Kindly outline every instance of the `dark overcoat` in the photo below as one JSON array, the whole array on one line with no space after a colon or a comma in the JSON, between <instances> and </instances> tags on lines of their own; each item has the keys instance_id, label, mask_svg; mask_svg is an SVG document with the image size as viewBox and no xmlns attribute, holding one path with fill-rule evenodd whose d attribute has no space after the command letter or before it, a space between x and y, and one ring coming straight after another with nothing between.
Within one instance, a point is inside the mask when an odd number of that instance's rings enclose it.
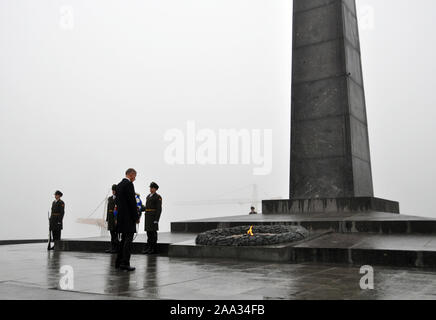
<instances>
[{"instance_id":1,"label":"dark overcoat","mask_svg":"<svg viewBox=\"0 0 436 320\"><path fill-rule=\"evenodd\" d=\"M139 219L139 215L136 202L134 186L132 182L127 179L123 179L117 186L116 190L116 194L115 203L117 207L117 222L116 231L119 233L136 233L136 224Z\"/></svg>"}]
</instances>

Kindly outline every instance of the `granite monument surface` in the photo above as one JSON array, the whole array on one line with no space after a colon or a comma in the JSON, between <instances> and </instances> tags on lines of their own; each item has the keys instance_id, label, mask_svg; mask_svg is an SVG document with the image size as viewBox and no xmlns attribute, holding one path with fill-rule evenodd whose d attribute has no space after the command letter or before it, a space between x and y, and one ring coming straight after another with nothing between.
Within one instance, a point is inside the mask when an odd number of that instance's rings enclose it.
<instances>
[{"instance_id":1,"label":"granite monument surface","mask_svg":"<svg viewBox=\"0 0 436 320\"><path fill-rule=\"evenodd\" d=\"M262 213L334 212L338 211L351 212L373 211L399 213L399 203L374 198L366 108L361 59L359 35L355 0L294 0L293 17L293 29L291 135L290 200L265 202Z\"/></svg>"}]
</instances>

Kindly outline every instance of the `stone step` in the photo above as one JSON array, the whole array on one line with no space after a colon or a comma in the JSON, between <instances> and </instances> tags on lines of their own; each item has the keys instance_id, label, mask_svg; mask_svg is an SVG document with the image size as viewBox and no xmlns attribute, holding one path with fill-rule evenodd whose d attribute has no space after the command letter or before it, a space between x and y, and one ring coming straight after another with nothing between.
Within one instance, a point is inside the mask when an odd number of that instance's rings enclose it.
<instances>
[{"instance_id":1,"label":"stone step","mask_svg":"<svg viewBox=\"0 0 436 320\"><path fill-rule=\"evenodd\" d=\"M272 225L276 224L293 225L300 225L311 231L316 231L327 230L342 233L365 233L388 234L436 234L436 220L427 218L412 216L384 213L370 212L372 213L349 213L327 214L320 213L288 215L288 214L275 215L273 214L263 215L223 217L219 218L175 222L171 223L171 231L176 232L199 233L218 228L224 228L248 225Z\"/></svg>"},{"instance_id":2,"label":"stone step","mask_svg":"<svg viewBox=\"0 0 436 320\"><path fill-rule=\"evenodd\" d=\"M196 245L195 237L189 240L183 242L171 244L168 249L168 255L171 257L207 258L228 258L240 260L257 261L284 262L290 262L292 257L289 247L304 243L306 241L314 240L330 233L331 232L317 232L309 235L309 237L305 240L291 244L281 244L266 246L251 246L247 247L227 246L208 246Z\"/></svg>"},{"instance_id":3,"label":"stone step","mask_svg":"<svg viewBox=\"0 0 436 320\"><path fill-rule=\"evenodd\" d=\"M436 236L428 235L399 235L349 234L327 233L296 244L285 244L261 247L223 247L201 246L196 245L194 239L180 243L170 245L168 249L168 256L173 257L206 258L228 258L240 260L273 262L292 263L314 262L319 263L335 263L359 265L406 267L429 268L436 268Z\"/></svg>"},{"instance_id":4,"label":"stone step","mask_svg":"<svg viewBox=\"0 0 436 320\"><path fill-rule=\"evenodd\" d=\"M44 243L48 243L48 239L15 239L11 240L0 240L0 245L17 245L25 244Z\"/></svg>"},{"instance_id":5,"label":"stone step","mask_svg":"<svg viewBox=\"0 0 436 320\"><path fill-rule=\"evenodd\" d=\"M436 235L430 234L424 235L396 234L352 233L312 232L306 240L296 243L257 247L225 247L199 246L195 244L196 233L161 233L159 243L160 255L167 255L171 257L196 258L228 258L238 260L290 263L302 263L306 262L351 264L360 266L365 265L373 265L401 267L436 268ZM103 253L110 245L110 239L106 237L99 237L95 238L75 239L66 239L56 243L56 249L63 251L73 251L95 253ZM146 236L142 234L135 239L132 248L132 254L140 254L146 245Z\"/></svg>"},{"instance_id":6,"label":"stone step","mask_svg":"<svg viewBox=\"0 0 436 320\"><path fill-rule=\"evenodd\" d=\"M87 241L67 240L63 240L55 243L55 250L70 252L77 252L100 253L105 253L106 250L110 248L110 241L105 242L101 241L93 241L91 240ZM147 242L132 242L131 253L133 254L141 254L145 247ZM168 254L169 243L158 243L158 250L160 254L164 255Z\"/></svg>"},{"instance_id":7,"label":"stone step","mask_svg":"<svg viewBox=\"0 0 436 320\"><path fill-rule=\"evenodd\" d=\"M110 236L103 236L101 237L70 239L66 239L56 242L55 246L55 250L66 251L87 252L92 253L103 253L110 248ZM176 233L159 233L158 250L161 255L168 255L168 248L170 244L195 238L196 234L182 233L184 234ZM132 254L141 254L145 247L147 242L147 236L144 234L138 234L135 239L132 245Z\"/></svg>"},{"instance_id":8,"label":"stone step","mask_svg":"<svg viewBox=\"0 0 436 320\"><path fill-rule=\"evenodd\" d=\"M397 214L401 213L400 212L399 202L372 197L349 197L350 198L302 199L269 200L262 201L262 210L263 214L310 214L314 212L324 213L322 214L339 212L346 213L356 213L379 212Z\"/></svg>"}]
</instances>

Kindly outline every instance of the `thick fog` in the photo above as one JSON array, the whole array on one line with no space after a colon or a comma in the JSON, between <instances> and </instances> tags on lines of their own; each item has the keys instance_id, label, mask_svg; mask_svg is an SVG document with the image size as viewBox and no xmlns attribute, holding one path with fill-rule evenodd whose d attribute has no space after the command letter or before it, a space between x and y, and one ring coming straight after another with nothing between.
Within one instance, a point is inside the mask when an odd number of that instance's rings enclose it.
<instances>
[{"instance_id":1,"label":"thick fog","mask_svg":"<svg viewBox=\"0 0 436 320\"><path fill-rule=\"evenodd\" d=\"M259 208L261 199L288 198L289 172L291 49L292 35L292 0L92 0L51 1L45 0L1 0L0 5L0 210L1 214L0 239L46 237L48 226L47 215L56 189L63 191L66 208L64 236L72 237L100 235L99 227L77 224L77 218L103 218L104 206L97 207L109 193L111 185L120 181L129 166L139 171L135 187L144 200L151 180L158 182L163 200L161 231L168 231L172 220L247 214L253 201ZM402 213L436 218L432 203L436 173L436 154L434 76L436 72L434 33L436 26L436 2L432 0L359 0L358 4L375 194L379 197L400 201ZM244 133L244 141L254 148L258 147L258 156L232 158L226 147L220 144L220 135L233 129ZM206 138L216 138L216 154L195 153Z\"/></svg>"}]
</instances>

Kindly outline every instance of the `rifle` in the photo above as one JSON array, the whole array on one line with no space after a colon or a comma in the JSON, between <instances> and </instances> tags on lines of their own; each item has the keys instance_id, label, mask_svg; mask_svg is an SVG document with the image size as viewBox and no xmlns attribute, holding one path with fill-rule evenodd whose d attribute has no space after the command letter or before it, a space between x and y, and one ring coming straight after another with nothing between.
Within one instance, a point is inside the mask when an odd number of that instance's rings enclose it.
<instances>
[{"instance_id":1,"label":"rifle","mask_svg":"<svg viewBox=\"0 0 436 320\"><path fill-rule=\"evenodd\" d=\"M51 244L52 240L51 236L50 223L50 211L48 211L48 216L49 226L49 230L48 243L47 250L50 250L51 248Z\"/></svg>"}]
</instances>

